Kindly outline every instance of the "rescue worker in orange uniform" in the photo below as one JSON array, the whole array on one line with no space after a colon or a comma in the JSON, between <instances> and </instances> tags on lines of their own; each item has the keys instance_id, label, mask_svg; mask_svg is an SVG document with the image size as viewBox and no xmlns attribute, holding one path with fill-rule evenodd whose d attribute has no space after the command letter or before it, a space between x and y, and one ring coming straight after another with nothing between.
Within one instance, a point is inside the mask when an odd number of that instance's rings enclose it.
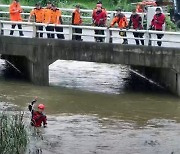
<instances>
[{"instance_id":1,"label":"rescue worker in orange uniform","mask_svg":"<svg viewBox=\"0 0 180 154\"><path fill-rule=\"evenodd\" d=\"M50 23L57 25L62 24L63 24L62 18L61 15L62 14L60 10L53 4L52 5L51 11L52 9L51 14L51 18ZM55 26L54 28L53 26L53 32L55 30L57 32L63 32L63 27L59 27ZM60 39L64 39L64 35L62 34L57 34L57 38ZM54 34L51 34L51 38L54 38L55 37Z\"/></svg>"},{"instance_id":2,"label":"rescue worker in orange uniform","mask_svg":"<svg viewBox=\"0 0 180 154\"><path fill-rule=\"evenodd\" d=\"M94 25L100 27L105 27L106 25L107 15L106 10L105 12L102 8L102 4L98 3L97 2L96 8L93 12L92 16L93 22ZM104 30L95 30L95 34L100 35L104 35ZM104 38L100 37L95 37L95 41L98 42L104 42Z\"/></svg>"},{"instance_id":3,"label":"rescue worker in orange uniform","mask_svg":"<svg viewBox=\"0 0 180 154\"><path fill-rule=\"evenodd\" d=\"M31 19L34 15L35 19L35 22L38 23L44 23L44 11L40 4L41 3L37 3L35 6L35 8L30 12L29 21L28 19L29 23ZM43 31L43 26L37 26L37 30ZM37 31L36 36L37 37L39 37L39 33ZM40 37L43 37L43 33L40 33Z\"/></svg>"},{"instance_id":4,"label":"rescue worker in orange uniform","mask_svg":"<svg viewBox=\"0 0 180 154\"><path fill-rule=\"evenodd\" d=\"M80 11L80 5L76 5L76 7L72 14L72 25L81 25L82 23L82 21ZM82 29L80 28L75 28L75 33L83 34L82 33ZM76 35L72 37L74 38L73 39L77 40L82 41L81 36Z\"/></svg>"},{"instance_id":5,"label":"rescue worker in orange uniform","mask_svg":"<svg viewBox=\"0 0 180 154\"><path fill-rule=\"evenodd\" d=\"M13 1L9 8L10 18L11 21L19 22L17 21L21 22L22 21L21 14L23 10L22 9L19 3L19 0L13 0ZM17 23L18 29L22 30L22 25L20 24L18 24ZM24 35L22 31L19 31L19 35L21 36L25 36ZM11 30L10 33L10 35L13 35L14 31L15 30ZM16 24L12 24L12 29L14 29L16 25Z\"/></svg>"},{"instance_id":6,"label":"rescue worker in orange uniform","mask_svg":"<svg viewBox=\"0 0 180 154\"><path fill-rule=\"evenodd\" d=\"M121 9L117 9L116 11L117 11L116 15L113 19L111 23L110 27L112 27L117 23L119 28L122 29L126 29L128 25L127 19L123 13L121 13ZM121 31L119 32L120 36L125 37L127 36L125 31ZM121 44L128 44L128 40L125 38L123 38L123 43Z\"/></svg>"},{"instance_id":7,"label":"rescue worker in orange uniform","mask_svg":"<svg viewBox=\"0 0 180 154\"><path fill-rule=\"evenodd\" d=\"M28 108L32 115L31 120L31 125L35 127L41 127L43 123L43 127L47 127L47 118L45 114L43 112L45 108L44 104L40 104L38 105L38 109L37 111L33 109L33 105L37 102L37 98L36 98L30 103L32 104L29 104Z\"/></svg>"},{"instance_id":8,"label":"rescue worker in orange uniform","mask_svg":"<svg viewBox=\"0 0 180 154\"><path fill-rule=\"evenodd\" d=\"M52 9L52 4L50 1L47 3L47 6L48 7L44 8L44 22L46 25L46 31L54 31L54 26L50 26L47 24L52 24L51 21L51 16L52 12L51 7ZM51 38L54 36L52 34L48 33L47 34L47 38Z\"/></svg>"}]
</instances>

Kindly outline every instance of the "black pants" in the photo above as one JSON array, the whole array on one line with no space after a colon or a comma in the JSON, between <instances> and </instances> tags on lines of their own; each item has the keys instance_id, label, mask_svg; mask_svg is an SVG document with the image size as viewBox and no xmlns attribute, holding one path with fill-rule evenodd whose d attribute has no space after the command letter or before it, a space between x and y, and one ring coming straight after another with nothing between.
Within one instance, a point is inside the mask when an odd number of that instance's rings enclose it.
<instances>
[{"instance_id":1,"label":"black pants","mask_svg":"<svg viewBox=\"0 0 180 154\"><path fill-rule=\"evenodd\" d=\"M160 39L165 35L163 34L157 34L157 38ZM161 46L162 44L162 42L161 41L157 41L158 46Z\"/></svg>"},{"instance_id":2,"label":"black pants","mask_svg":"<svg viewBox=\"0 0 180 154\"><path fill-rule=\"evenodd\" d=\"M38 26L36 27L38 31L43 31L43 26ZM38 36L43 37L43 33L41 33L37 32L36 35L36 37L40 37Z\"/></svg>"},{"instance_id":3,"label":"black pants","mask_svg":"<svg viewBox=\"0 0 180 154\"><path fill-rule=\"evenodd\" d=\"M54 26L47 26L46 29L46 31L50 31L53 32L54 30ZM54 34L47 33L47 37L50 38L54 38Z\"/></svg>"},{"instance_id":4,"label":"black pants","mask_svg":"<svg viewBox=\"0 0 180 154\"><path fill-rule=\"evenodd\" d=\"M4 31L2 29L0 33L2 33L0 35L4 35ZM3 24L1 22L1 26L3 29Z\"/></svg>"},{"instance_id":5,"label":"black pants","mask_svg":"<svg viewBox=\"0 0 180 154\"><path fill-rule=\"evenodd\" d=\"M95 30L95 34L100 35L104 35L104 30ZM95 37L95 41L98 42L104 42L104 38L100 37Z\"/></svg>"},{"instance_id":6,"label":"black pants","mask_svg":"<svg viewBox=\"0 0 180 154\"><path fill-rule=\"evenodd\" d=\"M22 25L21 24L17 24L18 28L19 29L21 30L22 29ZM25 36L24 35L22 31L19 31L19 35L21 36ZM14 31L15 30L11 30L10 33L10 35L13 35ZM12 24L12 29L14 29L16 25L16 24Z\"/></svg>"},{"instance_id":7,"label":"black pants","mask_svg":"<svg viewBox=\"0 0 180 154\"><path fill-rule=\"evenodd\" d=\"M134 32L133 33L134 37L137 38L143 38L144 33ZM136 43L136 45L139 45L139 39L135 39ZM144 40L140 40L142 45L144 45Z\"/></svg>"},{"instance_id":8,"label":"black pants","mask_svg":"<svg viewBox=\"0 0 180 154\"><path fill-rule=\"evenodd\" d=\"M127 35L125 31L121 31L120 30L119 35L123 37L127 37ZM121 44L128 44L128 40L125 38L123 38L123 43Z\"/></svg>"},{"instance_id":9,"label":"black pants","mask_svg":"<svg viewBox=\"0 0 180 154\"><path fill-rule=\"evenodd\" d=\"M55 31L58 32L63 32L63 27L55 27ZM65 39L64 36L64 34L57 34L57 38L60 39Z\"/></svg>"},{"instance_id":10,"label":"black pants","mask_svg":"<svg viewBox=\"0 0 180 154\"><path fill-rule=\"evenodd\" d=\"M81 41L81 36L77 35L73 35L73 40L77 40ZM75 33L83 34L82 33L82 29L78 28L75 28Z\"/></svg>"}]
</instances>

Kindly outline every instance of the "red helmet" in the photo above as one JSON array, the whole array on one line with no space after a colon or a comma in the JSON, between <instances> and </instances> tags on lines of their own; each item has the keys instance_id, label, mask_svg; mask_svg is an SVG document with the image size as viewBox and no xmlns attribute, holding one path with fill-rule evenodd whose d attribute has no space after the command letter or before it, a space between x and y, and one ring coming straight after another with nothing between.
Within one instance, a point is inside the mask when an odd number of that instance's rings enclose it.
<instances>
[{"instance_id":1,"label":"red helmet","mask_svg":"<svg viewBox=\"0 0 180 154\"><path fill-rule=\"evenodd\" d=\"M39 103L38 108L44 110L45 106L44 104L40 104Z\"/></svg>"}]
</instances>

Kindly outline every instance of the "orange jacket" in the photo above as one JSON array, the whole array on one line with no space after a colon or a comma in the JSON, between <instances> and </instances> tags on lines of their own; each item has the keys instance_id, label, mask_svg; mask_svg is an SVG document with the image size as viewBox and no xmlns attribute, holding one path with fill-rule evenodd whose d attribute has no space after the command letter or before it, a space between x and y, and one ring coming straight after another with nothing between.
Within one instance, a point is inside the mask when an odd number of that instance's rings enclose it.
<instances>
[{"instance_id":1,"label":"orange jacket","mask_svg":"<svg viewBox=\"0 0 180 154\"><path fill-rule=\"evenodd\" d=\"M80 12L77 10L75 10L72 15L72 24L75 25L80 25L82 22L81 15L80 17Z\"/></svg>"},{"instance_id":2,"label":"orange jacket","mask_svg":"<svg viewBox=\"0 0 180 154\"><path fill-rule=\"evenodd\" d=\"M122 29L127 27L128 25L127 18L125 16L121 17L115 16L112 21L110 26L112 26L110 27L114 26L115 23L117 23L119 28L121 28Z\"/></svg>"},{"instance_id":3,"label":"orange jacket","mask_svg":"<svg viewBox=\"0 0 180 154\"><path fill-rule=\"evenodd\" d=\"M50 23L55 24L62 24L60 20L61 16L61 11L58 9L54 10L51 10L51 18Z\"/></svg>"},{"instance_id":4,"label":"orange jacket","mask_svg":"<svg viewBox=\"0 0 180 154\"><path fill-rule=\"evenodd\" d=\"M44 23L48 24L49 23L51 22L51 18L52 10L49 8L44 8Z\"/></svg>"},{"instance_id":5,"label":"orange jacket","mask_svg":"<svg viewBox=\"0 0 180 154\"><path fill-rule=\"evenodd\" d=\"M9 8L10 18L11 21L22 21L21 15L22 11L22 9L19 3L13 2L10 6Z\"/></svg>"},{"instance_id":6,"label":"orange jacket","mask_svg":"<svg viewBox=\"0 0 180 154\"><path fill-rule=\"evenodd\" d=\"M34 8L30 13L30 16L35 16L35 21L39 23L43 23L44 21L44 9L40 8L42 9L38 9Z\"/></svg>"}]
</instances>

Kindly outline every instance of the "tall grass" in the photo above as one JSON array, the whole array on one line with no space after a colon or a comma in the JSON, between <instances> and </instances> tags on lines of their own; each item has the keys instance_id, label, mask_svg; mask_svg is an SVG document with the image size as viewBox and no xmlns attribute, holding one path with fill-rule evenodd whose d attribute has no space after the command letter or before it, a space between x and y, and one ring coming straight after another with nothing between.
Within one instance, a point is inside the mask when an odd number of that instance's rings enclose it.
<instances>
[{"instance_id":1,"label":"tall grass","mask_svg":"<svg viewBox=\"0 0 180 154\"><path fill-rule=\"evenodd\" d=\"M27 144L28 144L28 137L25 126L23 122L23 114L9 115L8 115L4 113L0 114L0 154L21 154L25 153Z\"/></svg>"}]
</instances>

